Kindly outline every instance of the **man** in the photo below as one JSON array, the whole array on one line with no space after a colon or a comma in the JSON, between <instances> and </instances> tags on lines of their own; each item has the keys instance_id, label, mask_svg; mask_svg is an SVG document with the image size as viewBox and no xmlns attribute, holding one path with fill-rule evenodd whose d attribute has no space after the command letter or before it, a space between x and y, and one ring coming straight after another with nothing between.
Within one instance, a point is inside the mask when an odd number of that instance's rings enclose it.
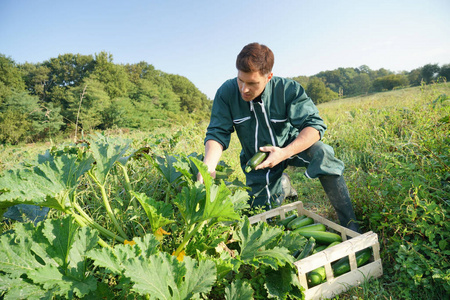
<instances>
[{"instance_id":1,"label":"man","mask_svg":"<svg viewBox=\"0 0 450 300\"><path fill-rule=\"evenodd\" d=\"M242 146L240 157L241 166L243 170L247 161L259 150L269 153L268 157L252 171L246 174L246 183L251 189L250 193L252 206L264 206L269 209L279 204L292 192L288 190L291 186L283 172L289 166L306 167L305 175L309 178L318 178L337 213L341 224L358 232L358 227L346 184L342 175L344 164L334 156L333 149L320 141L327 128L312 101L306 94L302 86L293 80L273 76L272 69L274 62L274 55L267 46L256 43L251 43L243 48L237 57L236 66L238 71L237 78L226 81L217 91L212 108L210 123L206 132L204 162L212 176L215 177L215 169L223 152L229 145L231 132L236 132ZM200 174L198 179L202 181Z\"/></svg>"}]
</instances>

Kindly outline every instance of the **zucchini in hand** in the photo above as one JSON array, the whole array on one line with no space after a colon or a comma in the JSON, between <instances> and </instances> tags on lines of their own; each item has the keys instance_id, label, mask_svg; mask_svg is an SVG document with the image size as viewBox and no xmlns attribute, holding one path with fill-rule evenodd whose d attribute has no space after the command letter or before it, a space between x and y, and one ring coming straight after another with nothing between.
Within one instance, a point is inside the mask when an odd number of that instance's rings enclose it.
<instances>
[{"instance_id":1,"label":"zucchini in hand","mask_svg":"<svg viewBox=\"0 0 450 300\"><path fill-rule=\"evenodd\" d=\"M266 152L258 151L247 163L245 168L245 172L247 173L255 169L255 167L264 161L267 157L269 153L270 152ZM266 147L271 146L273 145L268 144L264 146Z\"/></svg>"}]
</instances>

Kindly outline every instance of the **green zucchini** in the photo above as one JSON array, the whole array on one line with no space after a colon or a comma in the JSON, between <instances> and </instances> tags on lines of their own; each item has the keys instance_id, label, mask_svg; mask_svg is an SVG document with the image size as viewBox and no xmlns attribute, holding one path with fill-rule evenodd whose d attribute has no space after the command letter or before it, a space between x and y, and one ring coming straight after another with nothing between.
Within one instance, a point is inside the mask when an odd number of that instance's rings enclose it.
<instances>
[{"instance_id":1,"label":"green zucchini","mask_svg":"<svg viewBox=\"0 0 450 300\"><path fill-rule=\"evenodd\" d=\"M330 248L336 245L342 243L338 241L337 241L335 242L334 242L328 245L327 248Z\"/></svg>"},{"instance_id":2,"label":"green zucchini","mask_svg":"<svg viewBox=\"0 0 450 300\"><path fill-rule=\"evenodd\" d=\"M298 217L296 216L298 215L294 214L292 215L291 215L282 220L279 220L277 223L277 225L286 226L288 223Z\"/></svg>"},{"instance_id":3,"label":"green zucchini","mask_svg":"<svg viewBox=\"0 0 450 300\"><path fill-rule=\"evenodd\" d=\"M331 232L315 231L309 230L311 231L302 231L298 232L299 231L295 230L296 231L300 234L305 237L308 238L313 237L318 243L325 244L330 244L337 241L342 242L342 237L339 235Z\"/></svg>"},{"instance_id":4,"label":"green zucchini","mask_svg":"<svg viewBox=\"0 0 450 300\"><path fill-rule=\"evenodd\" d=\"M303 259L311 254L314 248L316 243L314 238L309 238L308 242L307 243L304 248L298 256L293 256L298 260Z\"/></svg>"},{"instance_id":5,"label":"green zucchini","mask_svg":"<svg viewBox=\"0 0 450 300\"><path fill-rule=\"evenodd\" d=\"M247 173L255 169L255 167L264 161L267 157L269 153L270 152L265 152L259 151L255 154L254 154L252 158L246 163L245 172ZM271 146L273 145L268 144L264 146L266 147Z\"/></svg>"},{"instance_id":6,"label":"green zucchini","mask_svg":"<svg viewBox=\"0 0 450 300\"><path fill-rule=\"evenodd\" d=\"M301 227L315 223L313 222L315 221L311 218L307 217L306 218L301 216L291 221L287 224L286 228L290 230L294 230Z\"/></svg>"},{"instance_id":7,"label":"green zucchini","mask_svg":"<svg viewBox=\"0 0 450 300\"><path fill-rule=\"evenodd\" d=\"M322 251L328 247L327 245L316 245L316 246L313 251L313 254L317 253L321 251Z\"/></svg>"},{"instance_id":8,"label":"green zucchini","mask_svg":"<svg viewBox=\"0 0 450 300\"><path fill-rule=\"evenodd\" d=\"M326 272L324 267L320 267L318 268L313 270L307 274L307 278L308 286L311 287L315 286L324 282L326 278Z\"/></svg>"},{"instance_id":9,"label":"green zucchini","mask_svg":"<svg viewBox=\"0 0 450 300\"><path fill-rule=\"evenodd\" d=\"M302 232L315 231L320 231L325 232L326 228L325 225L324 225L320 223L315 223L317 224L312 224L304 226L299 227L294 230L294 231L299 233L302 234Z\"/></svg>"},{"instance_id":10,"label":"green zucchini","mask_svg":"<svg viewBox=\"0 0 450 300\"><path fill-rule=\"evenodd\" d=\"M332 266L333 272L335 277L339 276L350 271L350 268L349 259L347 256L332 264ZM356 256L357 267L358 266L359 267L367 263L369 260L371 256L371 248L367 248L365 249L357 252L355 256Z\"/></svg>"}]
</instances>

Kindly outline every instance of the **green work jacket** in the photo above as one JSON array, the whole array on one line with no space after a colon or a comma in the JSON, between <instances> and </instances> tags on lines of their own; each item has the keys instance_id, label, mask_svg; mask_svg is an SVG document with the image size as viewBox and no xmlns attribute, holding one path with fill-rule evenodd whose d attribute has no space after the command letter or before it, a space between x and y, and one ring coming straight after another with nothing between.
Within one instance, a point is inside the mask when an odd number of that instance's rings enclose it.
<instances>
[{"instance_id":1,"label":"green work jacket","mask_svg":"<svg viewBox=\"0 0 450 300\"><path fill-rule=\"evenodd\" d=\"M242 146L241 157L241 165L248 161L258 150L262 146L269 144L280 147L284 147L294 140L302 129L306 127L312 127L318 130L322 139L326 126L319 115L318 110L312 101L306 94L304 89L297 81L273 76L267 84L261 96L261 100L248 102L241 98L236 78L226 81L217 91L212 107L210 123L207 129L205 141L212 139L220 143L224 150L228 148L232 132L236 132Z\"/></svg>"}]
</instances>

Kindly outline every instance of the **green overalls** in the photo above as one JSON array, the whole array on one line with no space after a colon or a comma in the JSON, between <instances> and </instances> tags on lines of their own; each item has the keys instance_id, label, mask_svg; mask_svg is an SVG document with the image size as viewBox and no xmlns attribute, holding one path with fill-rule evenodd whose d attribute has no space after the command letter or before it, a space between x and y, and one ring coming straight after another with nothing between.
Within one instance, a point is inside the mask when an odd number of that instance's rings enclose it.
<instances>
[{"instance_id":1,"label":"green overalls","mask_svg":"<svg viewBox=\"0 0 450 300\"><path fill-rule=\"evenodd\" d=\"M269 144L280 147L285 147L294 140L303 128L310 127L317 129L322 137L326 127L315 106L300 84L292 80L274 76L267 84L260 98L247 102L241 98L236 78L227 81L217 90L212 109L210 123L207 130L205 141L212 139L220 143L225 151L228 148L232 132L236 132L242 146L240 157L241 166L243 170L246 162L258 151L259 147ZM251 205L267 205L270 209L282 192L280 179L283 172L288 165L306 167L305 175L310 178L316 178L323 175L342 175L344 164L334 156L333 148L319 141L305 151L294 156L270 169L256 170L246 173L246 184L250 187Z\"/></svg>"}]
</instances>

